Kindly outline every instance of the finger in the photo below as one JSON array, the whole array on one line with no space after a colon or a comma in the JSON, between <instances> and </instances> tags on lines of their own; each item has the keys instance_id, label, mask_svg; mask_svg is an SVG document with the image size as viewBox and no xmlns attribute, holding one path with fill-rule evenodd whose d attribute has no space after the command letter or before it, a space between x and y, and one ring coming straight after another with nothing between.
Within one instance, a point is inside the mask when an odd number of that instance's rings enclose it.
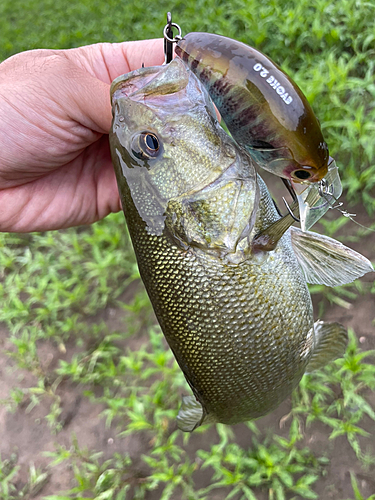
<instances>
[{"instance_id":1,"label":"finger","mask_svg":"<svg viewBox=\"0 0 375 500\"><path fill-rule=\"evenodd\" d=\"M111 126L112 116L110 98L110 85L101 81L87 73L82 73L82 75L66 83L65 90L65 109L69 111L70 118L90 130L103 134L108 134Z\"/></svg>"},{"instance_id":2,"label":"finger","mask_svg":"<svg viewBox=\"0 0 375 500\"><path fill-rule=\"evenodd\" d=\"M82 71L75 80L75 88L69 91L69 97L75 105L72 117L82 124L100 133L108 133L111 125L110 82L118 76L143 66L158 65L162 64L164 60L162 39L155 39L133 42L127 42L114 44L102 43L64 51L64 55Z\"/></svg>"},{"instance_id":3,"label":"finger","mask_svg":"<svg viewBox=\"0 0 375 500\"><path fill-rule=\"evenodd\" d=\"M115 44L103 44L102 49L103 58L108 69L108 73L111 81L120 75L141 68L143 64L146 67L160 65L164 63L163 39L148 40ZM123 58L121 58L121 53Z\"/></svg>"},{"instance_id":4,"label":"finger","mask_svg":"<svg viewBox=\"0 0 375 500\"><path fill-rule=\"evenodd\" d=\"M103 218L110 213L120 211L120 204L117 185L108 147L108 138L104 137L91 146L89 153L83 153L72 162L64 167L53 171L41 178L20 186L7 189L0 191L0 231L26 232L51 230L92 223Z\"/></svg>"},{"instance_id":5,"label":"finger","mask_svg":"<svg viewBox=\"0 0 375 500\"><path fill-rule=\"evenodd\" d=\"M87 71L93 76L106 83L110 84L116 77L137 69L143 66L149 66L160 65L164 62L163 39L152 39L140 41L116 43L100 43L68 50L64 51L66 56Z\"/></svg>"},{"instance_id":6,"label":"finger","mask_svg":"<svg viewBox=\"0 0 375 500\"><path fill-rule=\"evenodd\" d=\"M143 63L145 67L164 64L164 42L161 38L159 39L146 40L139 42L128 42L124 48L129 65L130 70L136 69L142 66Z\"/></svg>"}]
</instances>

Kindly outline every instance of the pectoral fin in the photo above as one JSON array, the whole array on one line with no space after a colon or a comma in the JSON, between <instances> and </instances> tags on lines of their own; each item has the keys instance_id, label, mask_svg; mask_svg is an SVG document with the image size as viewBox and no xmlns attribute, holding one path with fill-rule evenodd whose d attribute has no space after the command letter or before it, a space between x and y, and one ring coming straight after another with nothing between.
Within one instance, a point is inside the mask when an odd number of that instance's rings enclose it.
<instances>
[{"instance_id":1,"label":"pectoral fin","mask_svg":"<svg viewBox=\"0 0 375 500\"><path fill-rule=\"evenodd\" d=\"M339 242L329 237L308 231L304 232L296 228L291 228L291 237L293 248L299 263L303 271L307 282L311 284L322 284L330 286L336 286L349 283L369 272L375 271L370 261L362 255Z\"/></svg>"},{"instance_id":2,"label":"pectoral fin","mask_svg":"<svg viewBox=\"0 0 375 500\"><path fill-rule=\"evenodd\" d=\"M290 213L288 213L269 226L261 232L255 236L252 245L253 250L271 251L275 249L277 244L280 239L285 233L292 225L295 221L295 220ZM294 216L298 216L298 205L295 201L291 207L291 212Z\"/></svg>"},{"instance_id":3,"label":"pectoral fin","mask_svg":"<svg viewBox=\"0 0 375 500\"><path fill-rule=\"evenodd\" d=\"M326 323L322 321L318 321L314 323L315 342L315 346L313 355L308 365L307 364L306 374L314 370L322 368L335 359L342 356L345 352L348 340L347 330L340 323Z\"/></svg>"},{"instance_id":4,"label":"pectoral fin","mask_svg":"<svg viewBox=\"0 0 375 500\"><path fill-rule=\"evenodd\" d=\"M201 425L204 418L204 412L201 404L198 402L194 396L184 396L182 399L182 404L179 410L177 418L177 424L179 429L185 432L192 432L196 428Z\"/></svg>"}]
</instances>

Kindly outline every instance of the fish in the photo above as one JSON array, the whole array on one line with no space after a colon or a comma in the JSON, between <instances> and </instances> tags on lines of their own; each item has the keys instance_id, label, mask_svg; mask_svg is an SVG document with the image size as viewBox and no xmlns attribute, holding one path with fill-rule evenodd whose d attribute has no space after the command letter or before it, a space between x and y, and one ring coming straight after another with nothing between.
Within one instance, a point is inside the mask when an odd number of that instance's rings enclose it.
<instances>
[{"instance_id":1,"label":"fish","mask_svg":"<svg viewBox=\"0 0 375 500\"><path fill-rule=\"evenodd\" d=\"M265 183L257 173L253 159L223 129L218 122L212 101L202 83L178 57L167 65L142 68L114 79L111 88L113 121L110 136L110 147L123 209L143 282L164 335L193 393L184 397L177 418L178 429L189 433L202 424L219 422L230 425L263 416L278 406L293 390L309 367L316 368L343 354L347 341L347 330L338 323L314 322L312 303L306 282L334 285L348 282L374 269L366 258L331 238L293 228L279 228L279 238L274 250L268 250L255 238L271 226L276 227L280 218Z\"/></svg>"},{"instance_id":2,"label":"fish","mask_svg":"<svg viewBox=\"0 0 375 500\"><path fill-rule=\"evenodd\" d=\"M328 171L329 154L328 147L323 137L319 122L305 96L293 80L276 64L268 57L254 48L242 42L216 34L193 32L183 37L176 45L175 52L202 81L222 116L231 134L239 144L245 147L258 164L264 169L278 176L296 183L314 183L322 180Z\"/></svg>"}]
</instances>

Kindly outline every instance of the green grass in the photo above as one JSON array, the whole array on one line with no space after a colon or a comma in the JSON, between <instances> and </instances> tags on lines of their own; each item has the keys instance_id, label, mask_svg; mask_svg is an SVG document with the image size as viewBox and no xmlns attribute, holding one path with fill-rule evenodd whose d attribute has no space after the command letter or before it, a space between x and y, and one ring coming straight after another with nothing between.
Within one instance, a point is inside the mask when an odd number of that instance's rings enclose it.
<instances>
[{"instance_id":1,"label":"green grass","mask_svg":"<svg viewBox=\"0 0 375 500\"><path fill-rule=\"evenodd\" d=\"M30 462L26 481L19 483L20 468L15 455L0 458L0 497L4 500L34 497L60 463L72 469L75 483L66 492L55 492L48 500L82 499L147 499L152 493L161 499L210 499L217 489L227 498L283 500L317 497L316 485L326 473L328 460L324 449L318 454L307 448L303 437L318 426L326 433L329 444L345 439L353 450L357 467L372 468L375 460L367 429L375 417L371 399L375 386L374 352L361 350L353 331L346 355L323 370L305 377L293 395L291 411L284 419L287 428L271 437L259 429L262 421L242 427L244 446L231 428L217 425L209 444L203 443L208 427L199 428L191 437L176 430L174 421L182 393L189 391L154 319L143 286L135 287L139 275L122 214L115 214L93 226L50 233L22 235L0 234L0 321L9 333L4 347L17 374L31 374L33 383L26 386L16 378L8 396L2 402L10 413L24 408L30 413L43 402L49 403L45 420L57 444L47 457L50 463L41 471ZM160 36L169 8L185 33L196 30L220 33L256 46L287 70L305 92L320 119L329 148L341 171L346 200L362 204L370 215L375 211L374 191L375 97L374 73L375 35L375 7L372 2L358 0L282 1L198 1L187 6L185 2L159 2L157 8L150 0L121 2L99 0L75 2L2 0L0 7L0 61L18 51L42 47L65 48L102 41L114 42ZM61 389L62 383L69 383L93 405L101 405L103 422L116 430L119 440L136 436L146 443L143 454L136 460L127 453L115 453L108 459L97 450L82 449L74 438L66 448L57 441L64 426ZM346 310L363 294L375 294L375 288L359 282L332 290L318 285L311 290L322 298L319 315L332 304ZM344 229L366 246L368 235L345 218L323 221L324 233L333 236ZM69 348L74 354L50 369L43 362L39 349L47 345L62 356ZM113 307L123 319L113 328L102 311ZM355 500L364 499L353 473L350 479ZM132 283L137 293L124 305L122 295ZM136 338L142 342L131 348L130 340Z\"/></svg>"},{"instance_id":2,"label":"green grass","mask_svg":"<svg viewBox=\"0 0 375 500\"><path fill-rule=\"evenodd\" d=\"M17 456L13 453L8 459L2 460L0 455L0 498L3 500L17 500L34 498L44 486L48 480L49 472L44 472L35 468L34 464L30 464L28 472L28 478L26 484L21 487L23 488L17 488L13 482L20 468L17 464Z\"/></svg>"}]
</instances>

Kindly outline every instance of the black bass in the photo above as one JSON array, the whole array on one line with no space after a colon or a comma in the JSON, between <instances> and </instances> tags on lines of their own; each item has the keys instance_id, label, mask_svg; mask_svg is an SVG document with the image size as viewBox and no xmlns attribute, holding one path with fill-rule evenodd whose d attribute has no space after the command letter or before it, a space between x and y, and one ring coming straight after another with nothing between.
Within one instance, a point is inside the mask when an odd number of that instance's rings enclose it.
<instances>
[{"instance_id":1,"label":"black bass","mask_svg":"<svg viewBox=\"0 0 375 500\"><path fill-rule=\"evenodd\" d=\"M111 151L123 207L138 262L140 272L163 332L194 394L184 398L177 420L181 430L190 431L205 422L235 423L266 415L290 394L305 372L342 354L346 344L346 330L339 324L314 323L312 305L306 282L337 284L351 281L373 268L368 260L332 239L301 230L281 228L275 250L268 251L253 243L259 233L265 233L270 225L277 228L279 217L264 182L256 173L252 158L219 126L211 99L201 83L179 58L165 66L143 68L118 78L112 84L113 127L110 135Z\"/></svg>"}]
</instances>

